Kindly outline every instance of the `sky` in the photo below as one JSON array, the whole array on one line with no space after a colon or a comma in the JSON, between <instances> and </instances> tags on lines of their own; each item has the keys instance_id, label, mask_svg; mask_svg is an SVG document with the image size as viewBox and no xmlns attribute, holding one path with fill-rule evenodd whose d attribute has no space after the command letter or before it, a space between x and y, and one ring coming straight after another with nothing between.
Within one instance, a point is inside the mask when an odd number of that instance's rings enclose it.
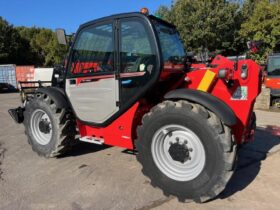
<instances>
[{"instance_id":1,"label":"sky","mask_svg":"<svg viewBox=\"0 0 280 210\"><path fill-rule=\"evenodd\" d=\"M53 30L57 28L64 28L68 34L73 33L78 29L79 25L88 21L110 15L119 13L140 11L141 7L147 7L152 15L160 5L171 6L171 0L75 0L4 0L0 0L0 15L11 24L15 26L21 26L32 27L32 26L49 28Z\"/></svg>"}]
</instances>

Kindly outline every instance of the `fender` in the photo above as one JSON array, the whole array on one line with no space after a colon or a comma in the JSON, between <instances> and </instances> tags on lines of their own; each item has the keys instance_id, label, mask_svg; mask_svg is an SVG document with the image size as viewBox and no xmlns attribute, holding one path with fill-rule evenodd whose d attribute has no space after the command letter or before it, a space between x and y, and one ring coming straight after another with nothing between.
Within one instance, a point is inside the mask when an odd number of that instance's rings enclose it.
<instances>
[{"instance_id":1,"label":"fender","mask_svg":"<svg viewBox=\"0 0 280 210\"><path fill-rule=\"evenodd\" d=\"M177 99L183 99L198 103L198 104L202 105L216 114L226 125L231 126L235 125L237 121L234 113L230 107L226 105L223 101L216 97L212 95L205 92L192 89L177 89L169 92L163 97L166 99L172 100Z\"/></svg>"},{"instance_id":2,"label":"fender","mask_svg":"<svg viewBox=\"0 0 280 210\"><path fill-rule=\"evenodd\" d=\"M63 90L63 89L55 87L41 87L36 90L36 93L42 93L47 95L54 101L58 108L70 108L70 106L66 98L66 96Z\"/></svg>"}]
</instances>

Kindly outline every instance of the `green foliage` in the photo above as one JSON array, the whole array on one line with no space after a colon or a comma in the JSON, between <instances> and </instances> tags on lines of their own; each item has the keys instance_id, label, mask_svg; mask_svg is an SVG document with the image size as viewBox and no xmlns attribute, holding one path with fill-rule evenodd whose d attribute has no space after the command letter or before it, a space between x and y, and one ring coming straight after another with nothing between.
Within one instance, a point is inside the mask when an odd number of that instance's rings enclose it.
<instances>
[{"instance_id":1,"label":"green foliage","mask_svg":"<svg viewBox=\"0 0 280 210\"><path fill-rule=\"evenodd\" d=\"M67 51L66 46L62 46L58 44L55 33L50 29L31 27L33 28L19 27L14 27L0 17L0 64L11 63L22 65L50 66L61 62L65 55Z\"/></svg>"},{"instance_id":2,"label":"green foliage","mask_svg":"<svg viewBox=\"0 0 280 210\"><path fill-rule=\"evenodd\" d=\"M171 10L168 7L164 6L161 5L157 10L155 13L155 16L169 22L172 22Z\"/></svg>"},{"instance_id":3,"label":"green foliage","mask_svg":"<svg viewBox=\"0 0 280 210\"><path fill-rule=\"evenodd\" d=\"M67 50L68 49L64 46L59 45L56 36L54 32L49 29L31 27L33 28L18 27L20 28L17 28L22 38L23 38L29 42L31 50L30 53L30 59L31 57L33 59L32 63L36 65L51 66L60 62L65 54Z\"/></svg>"},{"instance_id":4,"label":"green foliage","mask_svg":"<svg viewBox=\"0 0 280 210\"><path fill-rule=\"evenodd\" d=\"M0 64L7 63L23 63L25 58L21 56L21 52L25 53L26 51L26 45L28 45L20 36L18 32L14 29L12 25L11 25L6 21L0 17Z\"/></svg>"},{"instance_id":5,"label":"green foliage","mask_svg":"<svg viewBox=\"0 0 280 210\"><path fill-rule=\"evenodd\" d=\"M240 15L238 3L230 3L223 0L198 0L194 1L190 0L177 0L171 12L172 20L177 27L180 33L185 45L188 50L198 51L202 48L206 48L210 51L216 51L225 54L236 54L238 50L239 52L238 45L236 44L238 31L240 23L239 24Z\"/></svg>"},{"instance_id":6,"label":"green foliage","mask_svg":"<svg viewBox=\"0 0 280 210\"><path fill-rule=\"evenodd\" d=\"M159 7L155 14L161 18L170 22L176 25L187 50L196 52L201 51L204 47L211 51L215 51L227 55L239 55L247 52L247 41L256 40L254 41L263 40L264 44L259 53L250 56L257 61L264 61L267 54L280 51L280 0L226 0L198 0L194 1L190 0L177 0L170 8L163 6Z\"/></svg>"},{"instance_id":7,"label":"green foliage","mask_svg":"<svg viewBox=\"0 0 280 210\"><path fill-rule=\"evenodd\" d=\"M255 59L260 62L265 62L267 55L273 52L280 52L280 2L276 1L258 0L256 2L254 10L248 20L242 24L240 32L240 36L242 39L247 41L252 40L259 41L257 40L262 40L264 43L259 53L251 55L253 59Z\"/></svg>"}]
</instances>

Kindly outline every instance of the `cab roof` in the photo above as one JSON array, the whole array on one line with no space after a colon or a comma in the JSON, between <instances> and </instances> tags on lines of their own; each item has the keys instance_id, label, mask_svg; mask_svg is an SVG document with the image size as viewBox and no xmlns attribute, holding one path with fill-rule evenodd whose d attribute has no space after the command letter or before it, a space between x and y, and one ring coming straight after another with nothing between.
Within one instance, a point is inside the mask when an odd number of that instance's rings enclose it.
<instances>
[{"instance_id":1,"label":"cab roof","mask_svg":"<svg viewBox=\"0 0 280 210\"><path fill-rule=\"evenodd\" d=\"M97 23L101 22L108 21L116 19L125 18L134 17L147 18L151 20L155 20L159 22L169 26L170 27L175 28L175 26L170 23L152 15L146 15L142 13L138 12L133 12L129 13L124 13L112 15L104 17L89 21L85 23L80 25L80 29L81 28Z\"/></svg>"}]
</instances>

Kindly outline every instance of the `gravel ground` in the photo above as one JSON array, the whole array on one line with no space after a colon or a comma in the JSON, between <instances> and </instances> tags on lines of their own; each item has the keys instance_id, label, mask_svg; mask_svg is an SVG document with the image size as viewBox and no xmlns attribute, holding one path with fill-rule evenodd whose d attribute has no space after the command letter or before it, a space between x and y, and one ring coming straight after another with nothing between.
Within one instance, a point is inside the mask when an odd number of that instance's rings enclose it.
<instances>
[{"instance_id":1,"label":"gravel ground","mask_svg":"<svg viewBox=\"0 0 280 210\"><path fill-rule=\"evenodd\" d=\"M9 108L19 106L19 94L0 94L0 209L92 209L96 210L103 209L145 209L224 209L279 209L280 191L280 151L280 113L276 112L256 111L258 125L255 142L247 144L240 149L238 165L236 173L224 192L215 200L203 204L189 203L180 203L173 197L166 198L160 190L151 187L148 179L142 175L141 168L134 155L120 148L99 146L85 143L81 143L64 157L56 159L45 159L38 156L33 152L27 142L22 125L15 124L6 112Z\"/></svg>"}]
</instances>

